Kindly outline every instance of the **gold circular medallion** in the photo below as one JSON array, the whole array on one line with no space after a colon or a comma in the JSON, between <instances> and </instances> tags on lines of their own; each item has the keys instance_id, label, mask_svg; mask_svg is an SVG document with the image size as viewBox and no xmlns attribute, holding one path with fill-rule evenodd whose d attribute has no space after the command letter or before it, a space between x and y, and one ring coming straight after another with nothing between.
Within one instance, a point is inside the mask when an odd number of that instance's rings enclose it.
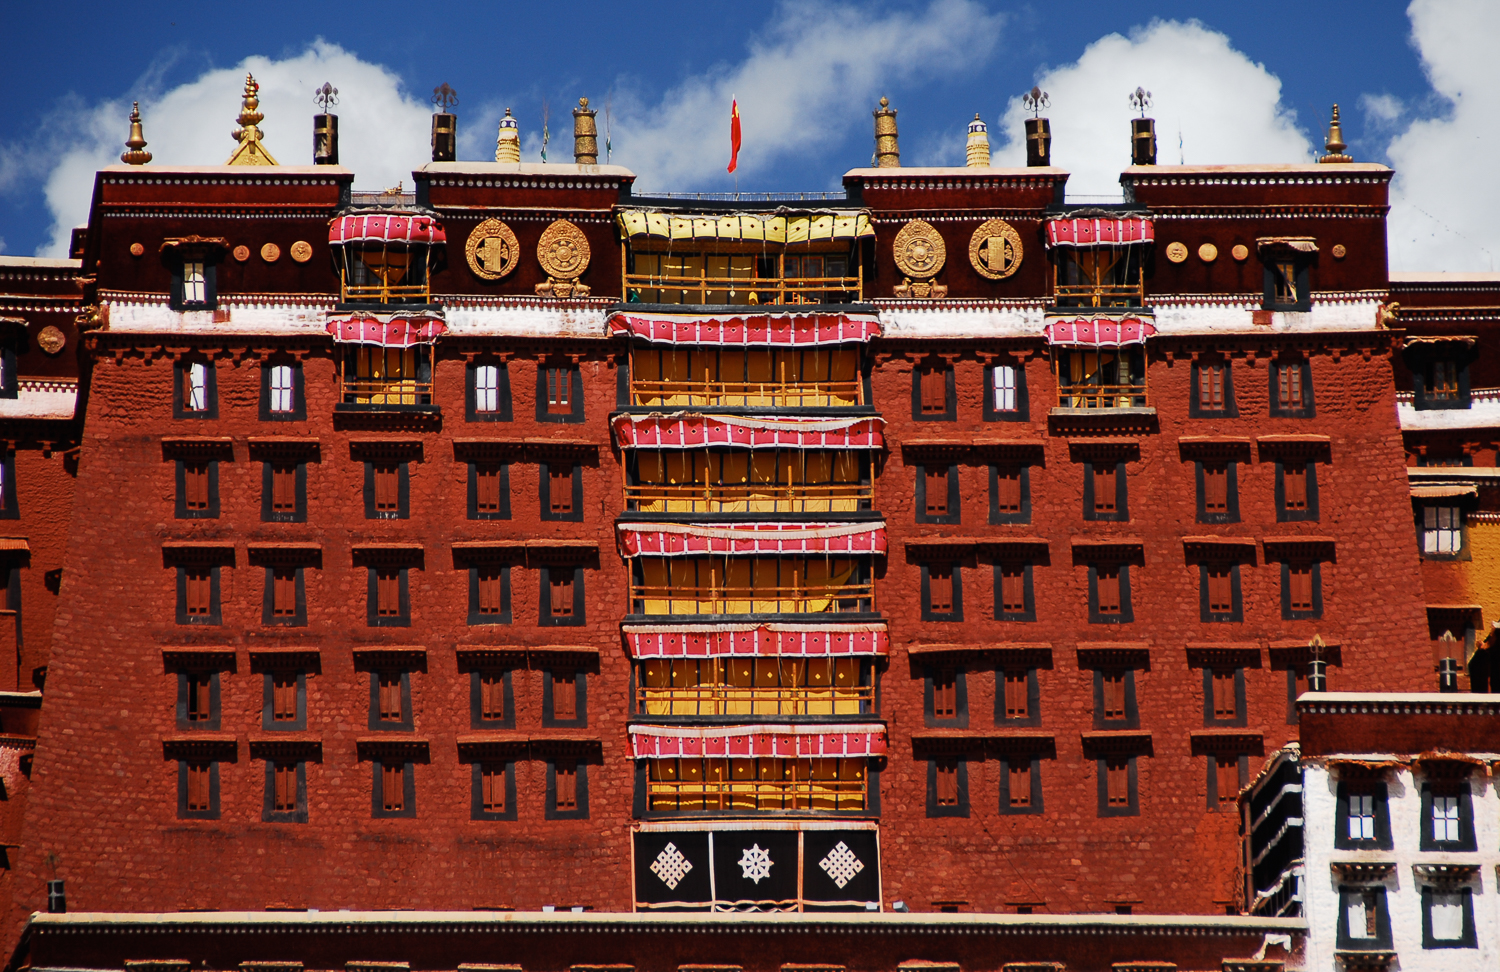
<instances>
[{"instance_id":1,"label":"gold circular medallion","mask_svg":"<svg viewBox=\"0 0 1500 972\"><path fill-rule=\"evenodd\" d=\"M1236 261L1243 262L1248 258L1248 248L1242 244L1237 244L1231 250L1231 255Z\"/></svg>"},{"instance_id":2,"label":"gold circular medallion","mask_svg":"<svg viewBox=\"0 0 1500 972\"><path fill-rule=\"evenodd\" d=\"M243 263L249 259L250 253L248 246L242 245L234 247L233 255L236 260Z\"/></svg>"},{"instance_id":3,"label":"gold circular medallion","mask_svg":"<svg viewBox=\"0 0 1500 972\"><path fill-rule=\"evenodd\" d=\"M278 260L281 254L280 247L273 243L265 243L260 251L260 255L263 260L269 263L272 263Z\"/></svg>"},{"instance_id":4,"label":"gold circular medallion","mask_svg":"<svg viewBox=\"0 0 1500 972\"><path fill-rule=\"evenodd\" d=\"M988 279L1003 279L1012 275L1018 270L1023 258L1023 245L1018 232L1004 220L992 219L983 223L972 236L969 247L969 257L975 270Z\"/></svg>"},{"instance_id":5,"label":"gold circular medallion","mask_svg":"<svg viewBox=\"0 0 1500 972\"><path fill-rule=\"evenodd\" d=\"M36 339L37 344L44 353L55 356L66 346L66 338L63 332L55 326L49 325L39 332Z\"/></svg>"},{"instance_id":6,"label":"gold circular medallion","mask_svg":"<svg viewBox=\"0 0 1500 972\"><path fill-rule=\"evenodd\" d=\"M1345 246L1341 244L1336 244L1331 248L1332 255L1337 259L1342 259L1347 255L1347 250Z\"/></svg>"},{"instance_id":7,"label":"gold circular medallion","mask_svg":"<svg viewBox=\"0 0 1500 972\"><path fill-rule=\"evenodd\" d=\"M1204 243L1198 249L1198 255L1201 260L1206 263L1214 262L1217 258L1218 254L1218 249L1213 243Z\"/></svg>"},{"instance_id":8,"label":"gold circular medallion","mask_svg":"<svg viewBox=\"0 0 1500 972\"><path fill-rule=\"evenodd\" d=\"M513 271L519 262L520 251L516 235L506 224L492 218L481 221L470 234L465 246L465 253L468 265L475 276L485 280L499 280Z\"/></svg>"},{"instance_id":9,"label":"gold circular medallion","mask_svg":"<svg viewBox=\"0 0 1500 972\"><path fill-rule=\"evenodd\" d=\"M1188 250L1185 244L1181 242L1172 242L1166 248L1166 256L1171 262L1180 264L1186 260L1188 256Z\"/></svg>"},{"instance_id":10,"label":"gold circular medallion","mask_svg":"<svg viewBox=\"0 0 1500 972\"><path fill-rule=\"evenodd\" d=\"M907 277L921 279L933 277L942 269L946 258L946 249L943 239L934 226L926 221L918 219L907 222L898 233L893 244L893 256L898 270Z\"/></svg>"},{"instance_id":11,"label":"gold circular medallion","mask_svg":"<svg viewBox=\"0 0 1500 972\"><path fill-rule=\"evenodd\" d=\"M132 256L139 257L144 254L144 247L142 243L137 242L131 244L129 250Z\"/></svg>"},{"instance_id":12,"label":"gold circular medallion","mask_svg":"<svg viewBox=\"0 0 1500 972\"><path fill-rule=\"evenodd\" d=\"M539 239L537 253L540 265L550 278L561 280L574 280L584 273L590 261L590 249L586 238L578 226L567 220L556 220L546 228Z\"/></svg>"},{"instance_id":13,"label":"gold circular medallion","mask_svg":"<svg viewBox=\"0 0 1500 972\"><path fill-rule=\"evenodd\" d=\"M311 244L306 241L299 240L293 243L289 249L289 254L292 259L299 263L305 263L312 257L313 253Z\"/></svg>"}]
</instances>

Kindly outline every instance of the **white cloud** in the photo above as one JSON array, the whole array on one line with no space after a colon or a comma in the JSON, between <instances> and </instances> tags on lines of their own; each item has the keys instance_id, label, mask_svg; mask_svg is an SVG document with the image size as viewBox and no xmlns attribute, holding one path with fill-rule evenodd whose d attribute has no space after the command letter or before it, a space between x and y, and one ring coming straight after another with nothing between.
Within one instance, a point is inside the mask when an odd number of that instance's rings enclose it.
<instances>
[{"instance_id":1,"label":"white cloud","mask_svg":"<svg viewBox=\"0 0 1500 972\"><path fill-rule=\"evenodd\" d=\"M1367 123L1372 123L1388 125L1399 119L1405 109L1401 100L1390 94L1363 94L1360 100L1360 104L1367 117Z\"/></svg>"},{"instance_id":2,"label":"white cloud","mask_svg":"<svg viewBox=\"0 0 1500 972\"><path fill-rule=\"evenodd\" d=\"M215 70L158 95L148 90L140 95L145 134L154 165L218 165L226 161L236 146L229 133L235 129L247 70L259 81L264 145L281 164L311 165L313 90L330 80L339 90L340 162L355 171L361 187L384 188L403 180L409 187L412 170L428 160L431 105L405 91L401 78L385 67L366 62L337 46L318 40L298 55L278 60L255 55L232 68ZM54 219L50 241L38 250L39 255L65 255L72 227L87 222L95 170L118 162L128 131L129 101L111 101L90 106L72 105L57 122L69 133L64 144L8 149L6 157L20 160L15 168L35 167L39 157L48 156L44 193Z\"/></svg>"},{"instance_id":3,"label":"white cloud","mask_svg":"<svg viewBox=\"0 0 1500 972\"><path fill-rule=\"evenodd\" d=\"M1500 235L1494 215L1500 210L1500 189L1494 178L1494 158L1500 154L1500 60L1493 55L1493 39L1500 34L1500 7L1489 0L1415 0L1407 10L1413 26L1413 39L1432 87L1449 107L1442 116L1416 119L1393 139L1386 152L1396 170L1389 223L1390 261L1394 270L1500 271Z\"/></svg>"},{"instance_id":4,"label":"white cloud","mask_svg":"<svg viewBox=\"0 0 1500 972\"><path fill-rule=\"evenodd\" d=\"M741 174L763 172L788 155L819 156L842 146L852 128L871 126L870 114L885 86L906 78L961 73L985 62L999 38L1003 17L991 14L972 0L933 0L925 10L877 14L861 7L808 2L782 5L764 35L751 43L749 57L736 65L721 65L685 81L653 105L622 104L616 114L614 158L637 173L642 189L665 189L726 182L729 150L729 107L732 96L739 100L742 123Z\"/></svg>"},{"instance_id":5,"label":"white cloud","mask_svg":"<svg viewBox=\"0 0 1500 972\"><path fill-rule=\"evenodd\" d=\"M4 238L0 238L0 253L4 253L6 248L6 244Z\"/></svg>"},{"instance_id":6,"label":"white cloud","mask_svg":"<svg viewBox=\"0 0 1500 972\"><path fill-rule=\"evenodd\" d=\"M1197 22L1154 21L1128 35L1110 34L1091 44L1076 62L1042 72L1037 84L1051 95L1052 163L1070 171L1069 194L1119 195L1119 174L1130 162L1130 118L1135 116L1127 97L1138 85L1152 92L1154 103L1147 114L1157 120L1159 163L1218 164L1303 162L1311 159L1312 145L1296 124L1296 113L1282 104L1280 79L1233 47L1226 35L1206 28ZM1023 119L1028 116L1019 97L1010 101L999 128L1008 141L995 152L996 165L1025 165ZM1179 155L1179 130L1183 147Z\"/></svg>"}]
</instances>

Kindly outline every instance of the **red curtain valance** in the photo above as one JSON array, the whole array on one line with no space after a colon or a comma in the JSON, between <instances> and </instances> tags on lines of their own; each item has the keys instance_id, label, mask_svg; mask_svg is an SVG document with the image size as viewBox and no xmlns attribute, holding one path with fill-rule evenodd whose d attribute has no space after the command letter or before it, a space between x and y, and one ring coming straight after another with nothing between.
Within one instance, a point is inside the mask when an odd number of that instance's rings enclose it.
<instances>
[{"instance_id":1,"label":"red curtain valance","mask_svg":"<svg viewBox=\"0 0 1500 972\"><path fill-rule=\"evenodd\" d=\"M373 214L340 216L329 222L329 244L336 245L358 242L404 243L435 244L447 241L442 223L433 217L419 214L397 214L377 213Z\"/></svg>"},{"instance_id":2,"label":"red curtain valance","mask_svg":"<svg viewBox=\"0 0 1500 972\"><path fill-rule=\"evenodd\" d=\"M622 630L632 657L639 659L656 658L704 658L722 656L774 656L813 657L886 655L889 649L888 634L884 623L828 625L773 624L765 625L623 625Z\"/></svg>"},{"instance_id":3,"label":"red curtain valance","mask_svg":"<svg viewBox=\"0 0 1500 972\"><path fill-rule=\"evenodd\" d=\"M705 758L827 758L880 756L887 751L885 726L873 724L847 725L790 725L698 728L635 725L629 728L632 759Z\"/></svg>"},{"instance_id":4,"label":"red curtain valance","mask_svg":"<svg viewBox=\"0 0 1500 972\"><path fill-rule=\"evenodd\" d=\"M1114 347L1144 343L1146 339L1156 333L1154 325L1137 317L1117 318L1104 318L1100 317L1048 322L1046 330L1048 342L1054 345L1072 345L1094 347Z\"/></svg>"},{"instance_id":5,"label":"red curtain valance","mask_svg":"<svg viewBox=\"0 0 1500 972\"><path fill-rule=\"evenodd\" d=\"M648 415L619 414L614 418L613 425L620 448L661 449L691 449L715 446L752 448L775 447L806 449L880 449L884 447L881 418L875 417L844 419L769 419L676 412L670 414L652 413Z\"/></svg>"},{"instance_id":6,"label":"red curtain valance","mask_svg":"<svg viewBox=\"0 0 1500 972\"><path fill-rule=\"evenodd\" d=\"M372 345L391 348L403 348L432 343L447 330L441 318L430 315L377 314L362 312L335 315L327 322L326 329L335 342Z\"/></svg>"},{"instance_id":7,"label":"red curtain valance","mask_svg":"<svg viewBox=\"0 0 1500 972\"><path fill-rule=\"evenodd\" d=\"M783 555L816 554L842 555L885 554L888 549L884 522L845 523L841 524L772 522L737 524L719 527L691 524L622 524L617 528L621 556L632 558L641 556L686 557L712 555Z\"/></svg>"},{"instance_id":8,"label":"red curtain valance","mask_svg":"<svg viewBox=\"0 0 1500 972\"><path fill-rule=\"evenodd\" d=\"M666 344L801 347L867 342L882 332L875 314L749 314L731 317L708 315L644 315L626 311L612 314L607 321L612 334L629 334L651 342Z\"/></svg>"},{"instance_id":9,"label":"red curtain valance","mask_svg":"<svg viewBox=\"0 0 1500 972\"><path fill-rule=\"evenodd\" d=\"M1154 242L1154 228L1151 220L1138 217L1116 219L1104 218L1065 218L1049 220L1046 225L1048 247L1068 246L1073 247L1124 246Z\"/></svg>"}]
</instances>

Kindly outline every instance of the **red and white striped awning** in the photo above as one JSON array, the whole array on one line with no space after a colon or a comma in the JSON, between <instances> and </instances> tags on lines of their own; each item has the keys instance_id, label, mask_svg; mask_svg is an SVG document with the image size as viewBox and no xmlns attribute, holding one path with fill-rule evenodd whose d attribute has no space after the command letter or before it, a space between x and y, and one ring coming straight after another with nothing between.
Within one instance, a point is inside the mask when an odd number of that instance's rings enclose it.
<instances>
[{"instance_id":1,"label":"red and white striped awning","mask_svg":"<svg viewBox=\"0 0 1500 972\"><path fill-rule=\"evenodd\" d=\"M415 214L374 213L370 214L341 216L329 221L329 244L336 245L360 242L435 244L446 242L445 230L438 220L430 216Z\"/></svg>"},{"instance_id":2,"label":"red and white striped awning","mask_svg":"<svg viewBox=\"0 0 1500 972\"><path fill-rule=\"evenodd\" d=\"M714 446L753 448L775 447L805 449L883 449L882 418L874 417L835 419L755 418L724 415L709 415L693 412L675 412L670 414L654 413L643 415L619 414L611 422L621 449L695 449Z\"/></svg>"},{"instance_id":3,"label":"red and white striped awning","mask_svg":"<svg viewBox=\"0 0 1500 972\"><path fill-rule=\"evenodd\" d=\"M618 525L618 538L621 555L627 559L642 556L685 557L712 555L783 555L816 554L843 555L886 554L887 542L884 522L854 523L789 523L785 522L747 523L722 526L658 523Z\"/></svg>"},{"instance_id":4,"label":"red and white striped awning","mask_svg":"<svg viewBox=\"0 0 1500 972\"><path fill-rule=\"evenodd\" d=\"M432 343L446 331L442 318L429 314L378 314L366 312L332 314L325 328L335 342L372 345L390 348L403 348Z\"/></svg>"},{"instance_id":5,"label":"red and white striped awning","mask_svg":"<svg viewBox=\"0 0 1500 972\"><path fill-rule=\"evenodd\" d=\"M880 756L887 752L886 729L880 724L853 724L849 725L768 725L748 727L678 727L637 725L629 727L632 759L713 758L755 758L766 757L799 758Z\"/></svg>"},{"instance_id":6,"label":"red and white striped awning","mask_svg":"<svg viewBox=\"0 0 1500 972\"><path fill-rule=\"evenodd\" d=\"M657 344L805 347L866 342L882 333L876 314L841 313L821 314L752 314L728 317L717 315L649 315L623 311L611 314L607 321L612 334L628 334Z\"/></svg>"},{"instance_id":7,"label":"red and white striped awning","mask_svg":"<svg viewBox=\"0 0 1500 972\"><path fill-rule=\"evenodd\" d=\"M1049 321L1046 327L1048 343L1055 345L1079 345L1093 347L1116 347L1124 345L1143 344L1147 338L1157 333L1154 325L1137 317L1113 318L1100 317Z\"/></svg>"},{"instance_id":8,"label":"red and white striped awning","mask_svg":"<svg viewBox=\"0 0 1500 972\"><path fill-rule=\"evenodd\" d=\"M864 624L666 625L623 625L622 630L632 657L639 659L662 658L705 658L723 656L777 656L810 657L887 655L889 648L888 635L885 623Z\"/></svg>"},{"instance_id":9,"label":"red and white striped awning","mask_svg":"<svg viewBox=\"0 0 1500 972\"><path fill-rule=\"evenodd\" d=\"M1154 242L1154 228L1151 220L1138 217L1116 219L1104 218L1061 218L1049 220L1046 225L1048 247L1070 246L1075 247L1123 246Z\"/></svg>"}]
</instances>

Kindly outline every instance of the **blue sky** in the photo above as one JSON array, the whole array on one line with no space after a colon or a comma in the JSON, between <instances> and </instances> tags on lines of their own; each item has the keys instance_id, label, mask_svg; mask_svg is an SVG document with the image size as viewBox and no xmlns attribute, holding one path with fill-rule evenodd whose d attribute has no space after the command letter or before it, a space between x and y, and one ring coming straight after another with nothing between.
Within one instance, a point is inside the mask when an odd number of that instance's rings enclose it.
<instances>
[{"instance_id":1,"label":"blue sky","mask_svg":"<svg viewBox=\"0 0 1500 972\"><path fill-rule=\"evenodd\" d=\"M836 188L843 170L869 163L871 109L882 93L899 109L903 158L909 164L962 164L963 129L976 111L989 123L998 158L1020 115L1013 99L1039 80L1053 83L1057 163L1075 171L1074 187L1104 191L1127 146L1128 90L1155 83L1163 162L1187 162L1295 161L1320 146L1330 103L1342 104L1346 136L1359 160L1425 165L1400 138L1425 122L1448 124L1494 69L1467 67L1440 92L1428 80L1445 38L1480 32L1496 5L1467 0L1316 2L1272 8L1240 3L1002 2L998 0L893 0L871 3L660 2L631 4L267 3L10 4L0 20L11 43L0 67L0 236L7 254L53 253L67 223L86 213L91 171L122 149L130 100L140 99L157 164L216 164L228 157L237 102L231 75L254 57L268 75L266 142L284 164L309 162L311 88L328 79L354 99L340 118L362 184L399 178L425 156L427 97L443 81L459 91L460 158L492 158L495 120L509 106L521 122L528 160L535 160L543 102L549 105L553 162L569 156L570 109L580 94L612 109L616 162L638 171L643 189L725 189L729 94L738 96L747 128L738 185L746 190ZM1439 193L1415 208L1433 224L1407 233L1428 262L1466 259L1482 270L1493 246ZM1420 248L1424 231L1453 250ZM1425 49L1413 26L1425 24Z\"/></svg>"}]
</instances>

